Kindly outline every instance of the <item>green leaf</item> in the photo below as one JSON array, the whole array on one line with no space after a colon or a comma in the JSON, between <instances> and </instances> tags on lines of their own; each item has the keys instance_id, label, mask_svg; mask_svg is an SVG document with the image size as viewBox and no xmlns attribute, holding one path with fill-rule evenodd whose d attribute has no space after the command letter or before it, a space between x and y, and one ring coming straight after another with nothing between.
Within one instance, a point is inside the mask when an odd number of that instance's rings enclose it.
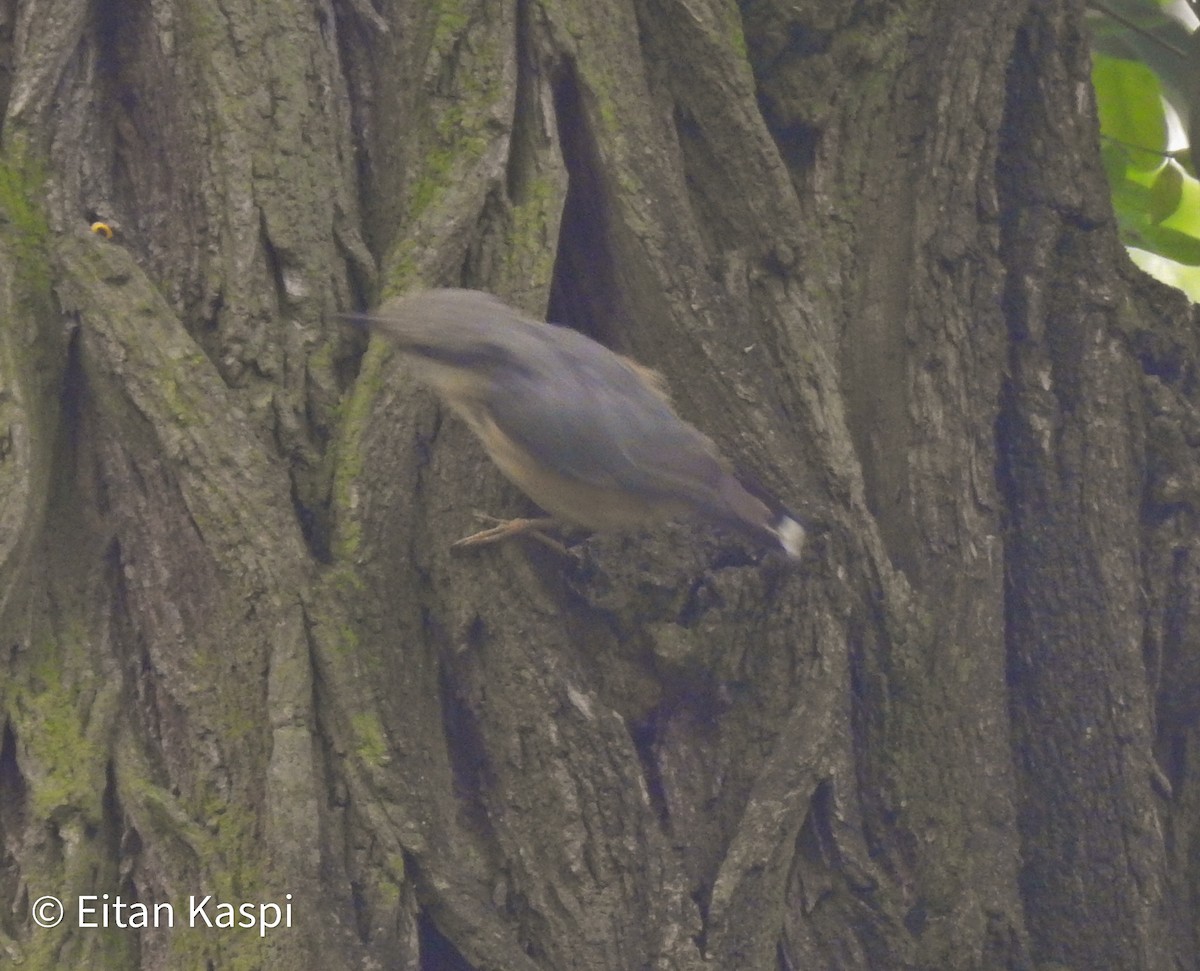
<instances>
[{"instance_id":1,"label":"green leaf","mask_svg":"<svg viewBox=\"0 0 1200 971\"><path fill-rule=\"evenodd\" d=\"M1200 266L1200 239L1182 232L1161 226L1148 226L1138 234L1141 239L1134 241L1127 241L1127 245L1135 245L1180 263L1192 266Z\"/></svg>"},{"instance_id":2,"label":"green leaf","mask_svg":"<svg viewBox=\"0 0 1200 971\"><path fill-rule=\"evenodd\" d=\"M1182 93L1186 104L1185 110L1180 112L1187 132L1189 147L1197 145L1197 139L1200 139L1200 73L1200 30L1192 34L1189 40L1187 80Z\"/></svg>"},{"instance_id":3,"label":"green leaf","mask_svg":"<svg viewBox=\"0 0 1200 971\"><path fill-rule=\"evenodd\" d=\"M1151 187L1147 212L1151 222L1160 223L1173 214L1179 207L1183 194L1184 175L1176 164L1168 163L1160 170Z\"/></svg>"},{"instance_id":4,"label":"green leaf","mask_svg":"<svg viewBox=\"0 0 1200 971\"><path fill-rule=\"evenodd\" d=\"M1175 209L1162 219L1163 228L1172 229L1196 237L1200 237L1200 182L1190 178L1181 179L1181 197Z\"/></svg>"},{"instance_id":5,"label":"green leaf","mask_svg":"<svg viewBox=\"0 0 1200 971\"><path fill-rule=\"evenodd\" d=\"M1187 92L1192 79L1189 61L1191 31L1156 0L1104 0L1104 4L1088 8L1087 19L1093 50L1106 55L1144 63L1156 73L1163 85L1166 98L1174 105L1182 116L1186 116Z\"/></svg>"},{"instance_id":6,"label":"green leaf","mask_svg":"<svg viewBox=\"0 0 1200 971\"><path fill-rule=\"evenodd\" d=\"M1146 65L1095 53L1093 57L1093 81L1096 91L1102 133L1122 145L1128 153L1128 165L1144 171L1155 171L1163 164L1168 135L1162 97L1162 87L1156 75Z\"/></svg>"},{"instance_id":7,"label":"green leaf","mask_svg":"<svg viewBox=\"0 0 1200 971\"><path fill-rule=\"evenodd\" d=\"M1123 226L1139 226L1150 223L1148 215L1150 207L1150 198L1151 190L1139 180L1122 176L1110 182L1114 207L1119 223Z\"/></svg>"}]
</instances>

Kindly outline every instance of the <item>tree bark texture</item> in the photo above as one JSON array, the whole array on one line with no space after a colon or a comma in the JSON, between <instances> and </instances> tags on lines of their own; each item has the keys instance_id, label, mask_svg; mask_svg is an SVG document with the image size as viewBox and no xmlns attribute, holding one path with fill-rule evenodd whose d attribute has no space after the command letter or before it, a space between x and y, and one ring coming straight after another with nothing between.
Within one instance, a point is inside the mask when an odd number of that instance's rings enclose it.
<instances>
[{"instance_id":1,"label":"tree bark texture","mask_svg":"<svg viewBox=\"0 0 1200 971\"><path fill-rule=\"evenodd\" d=\"M917 969L1198 969L1200 585L1197 324L1184 299L1133 271L1117 241L1102 171L1079 3L910 3L759 0L224 0L1 0L0 27L0 967L107 969ZM664 372L677 405L751 476L819 526L799 567L692 523L586 540L567 558L522 541L451 556L448 543L475 527L474 509L519 516L531 508L388 351L337 316L415 286L474 286L580 330ZM189 927L188 896L291 905L290 928ZM80 927L79 897L175 906L174 927ZM63 922L40 928L33 907L46 894L64 900Z\"/></svg>"}]
</instances>

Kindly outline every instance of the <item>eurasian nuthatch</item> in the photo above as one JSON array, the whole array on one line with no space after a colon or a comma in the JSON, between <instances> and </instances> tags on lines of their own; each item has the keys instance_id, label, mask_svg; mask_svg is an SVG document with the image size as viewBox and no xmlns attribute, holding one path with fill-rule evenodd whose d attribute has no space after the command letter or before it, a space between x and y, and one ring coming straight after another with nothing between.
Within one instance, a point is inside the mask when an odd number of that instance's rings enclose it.
<instances>
[{"instance_id":1,"label":"eurasian nuthatch","mask_svg":"<svg viewBox=\"0 0 1200 971\"><path fill-rule=\"evenodd\" d=\"M709 438L675 414L658 375L569 328L537 322L486 293L443 288L390 299L374 314L360 318L385 335L417 364L417 374L468 424L502 472L557 521L594 530L622 529L691 513L777 545L792 557L800 556L806 532L796 519L747 491ZM490 542L548 521L515 520L458 541L467 545Z\"/></svg>"}]
</instances>

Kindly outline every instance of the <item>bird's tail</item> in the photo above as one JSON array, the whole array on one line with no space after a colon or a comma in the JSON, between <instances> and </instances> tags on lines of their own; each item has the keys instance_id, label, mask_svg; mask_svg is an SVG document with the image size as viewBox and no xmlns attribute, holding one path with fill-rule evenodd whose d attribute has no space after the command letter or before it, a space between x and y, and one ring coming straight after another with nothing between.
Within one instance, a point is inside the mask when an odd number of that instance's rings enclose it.
<instances>
[{"instance_id":1,"label":"bird's tail","mask_svg":"<svg viewBox=\"0 0 1200 971\"><path fill-rule=\"evenodd\" d=\"M713 510L719 520L754 538L779 546L791 559L800 559L808 532L799 519L770 495L751 485L740 480L731 473L727 473L718 488L719 508Z\"/></svg>"}]
</instances>

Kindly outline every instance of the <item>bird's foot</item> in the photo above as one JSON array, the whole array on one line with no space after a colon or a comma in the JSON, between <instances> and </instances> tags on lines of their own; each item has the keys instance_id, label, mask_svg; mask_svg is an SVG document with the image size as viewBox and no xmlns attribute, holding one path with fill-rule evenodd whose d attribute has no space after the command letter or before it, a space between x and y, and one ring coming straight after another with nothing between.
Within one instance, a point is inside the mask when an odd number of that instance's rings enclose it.
<instances>
[{"instance_id":1,"label":"bird's foot","mask_svg":"<svg viewBox=\"0 0 1200 971\"><path fill-rule=\"evenodd\" d=\"M556 520L549 517L504 519L477 512L476 516L495 525L460 539L451 544L451 549L457 549L494 543L521 534L527 534L564 556L571 556L570 551L556 540L545 534L542 530L556 525Z\"/></svg>"}]
</instances>

